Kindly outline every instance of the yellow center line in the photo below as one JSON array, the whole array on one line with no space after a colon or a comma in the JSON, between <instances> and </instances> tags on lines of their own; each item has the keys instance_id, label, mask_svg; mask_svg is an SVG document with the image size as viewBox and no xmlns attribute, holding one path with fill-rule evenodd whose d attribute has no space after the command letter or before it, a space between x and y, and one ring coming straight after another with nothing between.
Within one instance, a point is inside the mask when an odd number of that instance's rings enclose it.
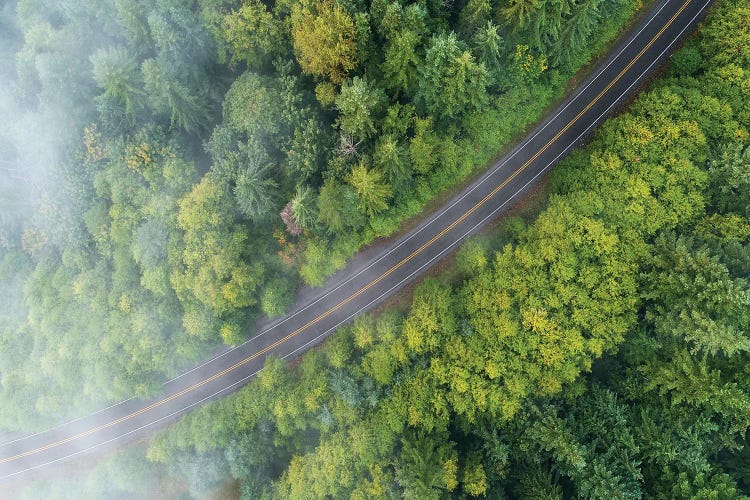
<instances>
[{"instance_id":1,"label":"yellow center line","mask_svg":"<svg viewBox=\"0 0 750 500\"><path fill-rule=\"evenodd\" d=\"M567 131L609 91L668 28L692 0L686 0L669 20L649 42L587 106L582 110L539 150L505 180L466 212L416 250L369 283L326 311L277 341L221 371L170 396L157 401L139 410L107 423L53 443L9 457L0 459L0 464L6 463L62 445L114 426L165 404L207 384L267 353L338 310L387 277L450 231L482 206L531 164Z\"/></svg>"}]
</instances>

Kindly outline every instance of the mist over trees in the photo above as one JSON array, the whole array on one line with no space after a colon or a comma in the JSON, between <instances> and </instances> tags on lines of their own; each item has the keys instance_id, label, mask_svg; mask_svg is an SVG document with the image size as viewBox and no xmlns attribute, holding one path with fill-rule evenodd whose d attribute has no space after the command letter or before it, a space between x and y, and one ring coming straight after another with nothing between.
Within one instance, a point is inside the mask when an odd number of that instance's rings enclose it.
<instances>
[{"instance_id":1,"label":"mist over trees","mask_svg":"<svg viewBox=\"0 0 750 500\"><path fill-rule=\"evenodd\" d=\"M637 6L612 0L347 2L21 0L0 8L0 111L10 118L0 135L0 430L34 429L116 399L156 394L162 381L222 342L239 343L260 315L282 315L300 283L319 285L361 245L392 232L434 196L481 166L560 94L569 77L612 37ZM125 449L87 475L33 485L30 497L204 495L232 479L244 498L335 497L746 498L750 493L748 439L750 388L747 375L750 319L750 63L747 0L724 0L695 39L673 56L667 72L625 114L605 123L590 146L575 152L550 175L550 200L536 217L510 218L493 235L467 242L456 255L456 269L420 284L407 310L360 317L291 367L272 358L256 380L234 395L200 408L151 440L148 453Z\"/></svg>"},{"instance_id":2,"label":"mist over trees","mask_svg":"<svg viewBox=\"0 0 750 500\"><path fill-rule=\"evenodd\" d=\"M294 368L272 358L257 379L234 396L202 408L159 435L150 443L149 459L165 464L210 458L240 483L243 498L437 498L487 496L494 498L749 498L748 433L750 426L750 388L747 375L750 347L750 185L746 182L750 167L750 61L736 43L736 33L746 33L750 10L747 0L730 0L718 5L699 35L674 55L668 71L621 116L607 121L591 144L563 161L551 174L551 198L538 216L509 219L489 236L469 241L457 252L456 269L426 280L415 290L409 310L361 317L335 334L322 349L308 352ZM190 469L180 466L177 477L190 477Z\"/></svg>"},{"instance_id":3,"label":"mist over trees","mask_svg":"<svg viewBox=\"0 0 750 500\"><path fill-rule=\"evenodd\" d=\"M538 4L514 17L514 2L273 2L229 0L20 0L4 4L0 13L2 48L0 104L7 126L0 133L0 280L2 284L0 339L0 430L33 430L119 399L157 394L162 382L219 345L241 343L258 317L284 314L300 284L319 285L362 245L394 232L405 218L417 214L428 200L486 163L520 128L532 123L561 91L568 77L609 41L636 7L631 1L587 0L574 9ZM555 48L578 37L588 37L594 43Z\"/></svg>"},{"instance_id":4,"label":"mist over trees","mask_svg":"<svg viewBox=\"0 0 750 500\"><path fill-rule=\"evenodd\" d=\"M424 281L414 292L409 309L359 317L293 366L272 358L253 382L233 395L200 408L151 440L147 457L126 451L81 480L43 484L35 489L47 498L74 492L95 495L103 491L141 496L166 469L180 489L198 498L232 479L243 498L431 498L488 496L495 498L748 498L748 429L750 425L750 387L747 376L750 317L750 57L745 50L750 6L746 0L727 0L717 5L701 32L674 55L664 74L624 114L605 123L587 148L577 150L550 174L550 198L537 215L508 219L490 235L467 242L456 254L456 268ZM257 293L263 308L276 301L268 290L290 291L278 282L262 291L245 250L257 240L240 230L247 219L235 199L236 156L258 146L254 134L283 134L283 119L261 132L224 107L222 124L213 130L208 147L213 162L208 170L190 166L163 129L146 133L163 139L155 149L141 138L107 150L95 188L118 205L90 211L85 223L106 232L95 241L113 252L127 240L133 267L153 270L141 286L164 302L171 300L196 322L225 321L254 296L237 293L235 277ZM400 194L393 186L420 186L420 175L439 168L460 145L446 143L439 116L414 116L417 104L400 103L383 110L378 97L393 91L359 75L341 82L345 101L362 93L377 96L360 106L351 102L351 143L330 140L326 154L311 138L341 124L342 117L308 116L305 123L319 125L307 132L287 132L287 140L300 146L293 162L313 180L290 188L291 203L277 200L280 221L255 222L299 249L307 237L306 260L324 268L337 258L309 240L335 230L330 249L345 234L366 230ZM494 30L506 15L517 21L519 33L532 28L540 12L537 4L514 2L504 6L490 26L480 17L492 9L470 1L455 22L458 48L469 25ZM4 255L2 272L20 286L31 272L42 295L47 273L34 255L20 250ZM262 76L242 76L231 93L258 96L250 102L264 110L266 96L281 93L284 86L261 88ZM524 59L530 74L547 72L529 44L507 57ZM343 92L327 83L309 92L332 106ZM257 2L230 21L272 19ZM418 92L419 81L406 72L397 92ZM330 155L327 165L341 176L318 175L318 154ZM388 123L388 134L371 141L368 123ZM210 266L197 267L193 252L217 255ZM279 151L252 149L261 167ZM242 41L252 61L260 61L259 44ZM87 154L100 158L102 140L87 141ZM336 3L303 8L336 16ZM343 170L340 156L353 146L359 151ZM114 181L139 174L138 190ZM414 7L384 7L380 20ZM496 76L486 76L489 90L508 85ZM226 321L217 331L228 340L234 332ZM453 51L450 35L438 34L439 43ZM20 308L28 307L25 295L9 295ZM180 274L157 269L174 261ZM280 231L299 226L301 239ZM294 252L278 254L284 269ZM216 216L230 205L232 217ZM278 270L268 282L287 278ZM201 279L201 294L190 284ZM473 114L471 126L485 122ZM301 267L305 279L317 277ZM122 480L127 473L143 481ZM281 28L261 23L270 32Z\"/></svg>"}]
</instances>

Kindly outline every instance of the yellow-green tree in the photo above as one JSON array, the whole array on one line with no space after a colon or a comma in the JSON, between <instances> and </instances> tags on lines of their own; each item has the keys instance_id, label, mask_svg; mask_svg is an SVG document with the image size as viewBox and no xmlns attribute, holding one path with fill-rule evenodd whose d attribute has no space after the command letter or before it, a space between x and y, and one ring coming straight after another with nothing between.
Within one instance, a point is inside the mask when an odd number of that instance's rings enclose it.
<instances>
[{"instance_id":1,"label":"yellow-green tree","mask_svg":"<svg viewBox=\"0 0 750 500\"><path fill-rule=\"evenodd\" d=\"M295 52L299 63L305 73L328 78L335 83L340 84L349 72L357 66L355 35L355 25L352 18L343 7L332 0L322 0L315 2L307 0L295 5L292 12L292 30Z\"/></svg>"},{"instance_id":2,"label":"yellow-green tree","mask_svg":"<svg viewBox=\"0 0 750 500\"><path fill-rule=\"evenodd\" d=\"M172 274L171 280L180 300L188 303L198 301L219 317L228 315L240 309L249 307L257 303L256 290L263 277L263 264L250 262L246 257L249 250L247 230L233 222L231 196L222 186L205 177L179 202L178 227L184 231L181 257L182 266ZM230 335L235 329L226 324L225 333ZM188 329L192 322L186 321ZM189 332L197 335L203 332Z\"/></svg>"},{"instance_id":3,"label":"yellow-green tree","mask_svg":"<svg viewBox=\"0 0 750 500\"><path fill-rule=\"evenodd\" d=\"M387 200L391 195L391 186L384 182L382 173L373 169L368 169L364 162L359 162L352 170L348 180L356 192L358 197L358 208L364 213L368 215L374 215L388 208Z\"/></svg>"},{"instance_id":4,"label":"yellow-green tree","mask_svg":"<svg viewBox=\"0 0 750 500\"><path fill-rule=\"evenodd\" d=\"M233 63L245 62L251 67L255 67L260 64L266 55L275 53L282 44L281 30L279 21L269 12L264 4L258 0L251 0L243 3L238 9L231 12L223 18L222 30L231 50L231 59Z\"/></svg>"}]
</instances>

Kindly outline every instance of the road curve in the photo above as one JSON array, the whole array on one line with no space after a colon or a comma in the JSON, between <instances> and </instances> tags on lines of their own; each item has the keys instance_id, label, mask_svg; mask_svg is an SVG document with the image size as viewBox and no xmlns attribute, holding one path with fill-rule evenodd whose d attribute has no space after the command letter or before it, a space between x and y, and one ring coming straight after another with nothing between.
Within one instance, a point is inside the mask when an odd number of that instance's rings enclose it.
<instances>
[{"instance_id":1,"label":"road curve","mask_svg":"<svg viewBox=\"0 0 750 500\"><path fill-rule=\"evenodd\" d=\"M401 238L382 247L374 247L331 278L324 288L303 291L290 314L260 327L258 334L240 346L225 351L188 372L166 383L161 397L147 401L131 399L44 432L0 443L0 483L27 477L32 473L81 455L145 435L205 402L237 390L261 370L268 354L283 358L294 357L320 342L338 327L360 313L371 309L414 279L501 212L539 181L541 176L565 155L637 89L639 84L671 53L679 38L695 29L713 0L658 0L652 9L618 44L571 96L517 146L459 194Z\"/></svg>"}]
</instances>

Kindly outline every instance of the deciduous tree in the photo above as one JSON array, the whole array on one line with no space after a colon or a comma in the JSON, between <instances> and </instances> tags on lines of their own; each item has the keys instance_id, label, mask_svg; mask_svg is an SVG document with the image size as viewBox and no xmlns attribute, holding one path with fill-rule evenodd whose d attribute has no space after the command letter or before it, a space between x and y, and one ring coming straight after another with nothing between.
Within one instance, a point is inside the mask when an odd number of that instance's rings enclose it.
<instances>
[{"instance_id":1,"label":"deciduous tree","mask_svg":"<svg viewBox=\"0 0 750 500\"><path fill-rule=\"evenodd\" d=\"M355 25L352 18L342 6L332 0L305 1L295 4L292 10L292 31L297 58L303 70L308 74L329 78L333 83L340 84L351 70L355 68L357 64L355 33Z\"/></svg>"}]
</instances>

